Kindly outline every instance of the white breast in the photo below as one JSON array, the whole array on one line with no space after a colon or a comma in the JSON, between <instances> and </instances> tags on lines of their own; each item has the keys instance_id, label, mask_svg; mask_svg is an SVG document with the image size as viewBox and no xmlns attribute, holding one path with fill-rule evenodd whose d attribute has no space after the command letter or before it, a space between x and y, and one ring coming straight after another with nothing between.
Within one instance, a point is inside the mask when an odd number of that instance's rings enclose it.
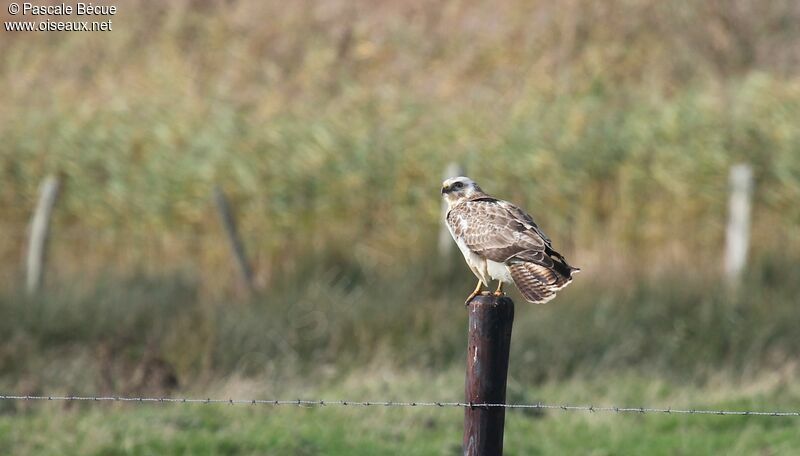
<instances>
[{"instance_id":1,"label":"white breast","mask_svg":"<svg viewBox=\"0 0 800 456\"><path fill-rule=\"evenodd\" d=\"M468 266L475 275L482 281L485 286L489 286L490 279L486 264L486 260L481 257L469 249L464 240L457 236L455 234L449 223L446 223L447 227L465 259Z\"/></svg>"}]
</instances>

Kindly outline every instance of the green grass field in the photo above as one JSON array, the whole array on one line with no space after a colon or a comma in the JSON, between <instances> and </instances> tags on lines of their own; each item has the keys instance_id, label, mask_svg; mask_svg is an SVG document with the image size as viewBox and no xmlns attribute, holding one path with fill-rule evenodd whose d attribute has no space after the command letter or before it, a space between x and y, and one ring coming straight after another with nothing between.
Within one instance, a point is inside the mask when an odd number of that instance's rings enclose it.
<instances>
[{"instance_id":1,"label":"green grass field","mask_svg":"<svg viewBox=\"0 0 800 456\"><path fill-rule=\"evenodd\" d=\"M68 395L184 396L196 398L453 401L463 400L466 312L457 297L470 283L444 280L442 290L421 279L373 283L366 279L312 280L313 287L283 288L249 302L203 303L191 281L140 278L103 284L90 293L69 290L32 299L19 295L0 296L0 327L7 340L0 348L0 390L19 394ZM612 406L771 410L800 410L800 387L795 380L797 270L778 259L764 260L746 279L739 294L727 293L717 284L673 274L623 287L587 280L564 292L552 306L530 306L518 301L513 337L508 402ZM323 407L311 408L240 405L0 402L0 454L458 454L464 412L448 408ZM800 445L798 418L661 415L547 411L542 414L513 410L507 413L506 454L793 454ZM670 285L680 279L683 287Z\"/></svg>"},{"instance_id":2,"label":"green grass field","mask_svg":"<svg viewBox=\"0 0 800 456\"><path fill-rule=\"evenodd\" d=\"M21 394L188 396L198 398L461 401L463 396L466 311L459 300L472 284L464 270L438 277L422 265L391 281L371 274L312 274L241 302L202 297L200 285L190 277L132 277L125 280L109 278L87 291L84 284L64 285L33 299L18 293L0 294L0 391ZM628 284L588 277L565 290L550 306L532 306L517 300L511 359L508 402L533 403L768 410L800 410L800 387L796 380L798 270L791 257L776 256L755 260L738 293L729 292L711 277L688 277L684 270L655 277L630 275ZM239 405L220 405L0 402L0 454L40 455L275 454L459 454L463 411L449 408L306 408ZM548 411L544 415L514 410L507 413L506 448L508 455L553 454L685 454L793 455L800 446L797 418L654 415Z\"/></svg>"},{"instance_id":3,"label":"green grass field","mask_svg":"<svg viewBox=\"0 0 800 456\"><path fill-rule=\"evenodd\" d=\"M35 455L152 455L163 454L234 455L265 454L288 455L459 454L464 411L452 408L319 407L178 404L164 405L25 403L12 410L5 403L5 413L0 414L0 452L6 454ZM539 414L510 409L506 415L505 449L507 455L568 454L614 455L687 455L710 454L749 455L794 455L800 446L798 418L603 413L550 411ZM579 404L747 409L800 409L800 390L785 373L765 373L760 381L738 385L712 381L705 385L667 382L641 374L609 374L596 378L547 383L535 388L523 387L512 379L509 393L510 397L533 397L545 402ZM338 385L321 385L316 395L324 398L459 400L463 386L462 372L450 369L446 372L394 373L378 369L353 375ZM216 390L217 397L264 397L260 384L229 384Z\"/></svg>"}]
</instances>

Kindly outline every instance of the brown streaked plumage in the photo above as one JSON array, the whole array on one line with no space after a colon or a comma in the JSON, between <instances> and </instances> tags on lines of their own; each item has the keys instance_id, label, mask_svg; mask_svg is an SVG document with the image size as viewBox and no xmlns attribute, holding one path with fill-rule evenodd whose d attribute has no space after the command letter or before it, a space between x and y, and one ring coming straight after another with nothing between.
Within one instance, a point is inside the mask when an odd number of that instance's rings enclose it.
<instances>
[{"instance_id":1,"label":"brown streaked plumage","mask_svg":"<svg viewBox=\"0 0 800 456\"><path fill-rule=\"evenodd\" d=\"M503 283L513 282L528 302L544 303L555 297L556 292L570 283L573 274L580 270L569 265L564 257L552 248L552 243L528 214L511 203L489 196L473 181L465 176L445 180L441 192L448 205L446 220L448 228L463 254L468 265L479 280L478 285L467 301L468 303L480 290L482 285L488 286L491 280L498 280L499 284L495 294L500 296Z\"/></svg>"}]
</instances>

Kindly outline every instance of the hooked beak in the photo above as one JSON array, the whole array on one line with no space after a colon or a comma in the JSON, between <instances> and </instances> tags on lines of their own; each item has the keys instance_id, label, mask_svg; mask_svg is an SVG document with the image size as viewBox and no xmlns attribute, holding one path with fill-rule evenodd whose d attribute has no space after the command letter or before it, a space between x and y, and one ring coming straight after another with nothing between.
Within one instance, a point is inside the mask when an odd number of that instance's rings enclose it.
<instances>
[{"instance_id":1,"label":"hooked beak","mask_svg":"<svg viewBox=\"0 0 800 456\"><path fill-rule=\"evenodd\" d=\"M447 191L447 187L443 186L441 190L441 194L444 195Z\"/></svg>"}]
</instances>

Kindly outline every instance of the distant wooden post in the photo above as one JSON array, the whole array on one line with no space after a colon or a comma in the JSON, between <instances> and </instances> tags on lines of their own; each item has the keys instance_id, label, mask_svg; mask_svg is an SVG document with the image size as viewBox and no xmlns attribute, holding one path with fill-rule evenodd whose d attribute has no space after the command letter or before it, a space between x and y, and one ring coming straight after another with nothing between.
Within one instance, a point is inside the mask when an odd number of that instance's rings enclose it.
<instances>
[{"instance_id":1,"label":"distant wooden post","mask_svg":"<svg viewBox=\"0 0 800 456\"><path fill-rule=\"evenodd\" d=\"M447 210L447 204L442 200L442 208L441 225L439 234L438 245L439 254L442 259L446 261L449 267L452 249L455 244L446 225L445 219ZM449 178L463 176L465 171L458 163L452 162L446 166L442 176L443 181Z\"/></svg>"},{"instance_id":2,"label":"distant wooden post","mask_svg":"<svg viewBox=\"0 0 800 456\"><path fill-rule=\"evenodd\" d=\"M29 294L35 294L40 290L44 281L44 273L46 265L48 239L49 237L51 216L58 196L60 185L60 180L57 176L51 175L44 179L40 186L38 202L30 224L28 247L26 258L26 289Z\"/></svg>"},{"instance_id":3,"label":"distant wooden post","mask_svg":"<svg viewBox=\"0 0 800 456\"><path fill-rule=\"evenodd\" d=\"M248 292L253 291L253 275L245 251L243 243L238 232L236 222L234 217L228 200L223 191L219 186L215 186L213 192L213 196L218 212L219 216L227 237L230 249L240 275L243 284Z\"/></svg>"},{"instance_id":4,"label":"distant wooden post","mask_svg":"<svg viewBox=\"0 0 800 456\"><path fill-rule=\"evenodd\" d=\"M465 402L472 404L505 404L507 375L514 310L514 303L509 297L480 296L474 298L469 304L469 320L467 362L465 386ZM466 407L465 412L463 443L463 455L468 456L493 456L502 454L503 444L505 407Z\"/></svg>"},{"instance_id":5,"label":"distant wooden post","mask_svg":"<svg viewBox=\"0 0 800 456\"><path fill-rule=\"evenodd\" d=\"M734 286L738 284L746 264L749 244L752 183L752 168L746 164L739 164L731 167L729 181L730 189L729 212L729 219L726 232L726 244L724 266L725 277L728 284Z\"/></svg>"}]
</instances>

